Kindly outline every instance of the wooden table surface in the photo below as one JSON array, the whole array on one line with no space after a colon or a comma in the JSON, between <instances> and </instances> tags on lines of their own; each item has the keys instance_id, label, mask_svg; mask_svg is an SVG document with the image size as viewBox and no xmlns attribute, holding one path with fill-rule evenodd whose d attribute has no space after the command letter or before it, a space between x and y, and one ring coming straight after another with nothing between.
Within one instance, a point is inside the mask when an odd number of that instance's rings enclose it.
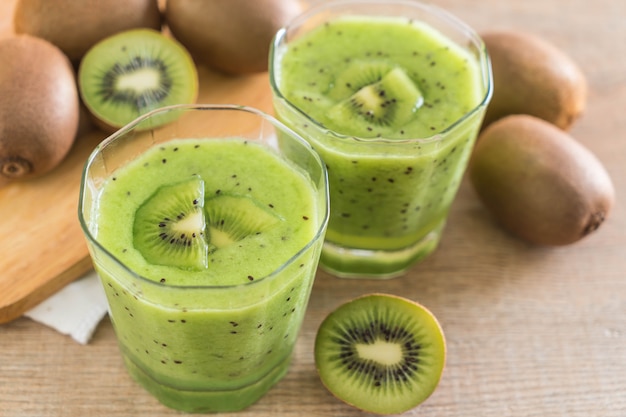
<instances>
[{"instance_id":1,"label":"wooden table surface","mask_svg":"<svg viewBox=\"0 0 626 417\"><path fill-rule=\"evenodd\" d=\"M341 280L319 271L289 374L270 393L240 416L358 416L364 414L334 399L322 386L315 372L312 349L315 332L324 316L341 303L362 294L377 291L407 296L428 306L440 320L448 341L448 362L438 389L423 405L405 415L436 416L509 416L626 417L626 115L626 3L622 0L432 0L478 29L509 27L535 32L563 49L578 62L590 81L588 108L571 133L593 151L606 166L617 188L617 203L608 221L594 234L576 244L559 248L540 248L527 245L504 233L490 218L467 182L463 183L438 250L404 277L382 282ZM126 375L109 319L103 320L89 345L84 346L24 317L0 326L0 416L61 416L65 417L172 416L180 413L164 408ZM201 100L254 105L271 112L266 74L243 78L227 78L201 68ZM13 0L0 0L0 31L8 30Z\"/></svg>"}]
</instances>

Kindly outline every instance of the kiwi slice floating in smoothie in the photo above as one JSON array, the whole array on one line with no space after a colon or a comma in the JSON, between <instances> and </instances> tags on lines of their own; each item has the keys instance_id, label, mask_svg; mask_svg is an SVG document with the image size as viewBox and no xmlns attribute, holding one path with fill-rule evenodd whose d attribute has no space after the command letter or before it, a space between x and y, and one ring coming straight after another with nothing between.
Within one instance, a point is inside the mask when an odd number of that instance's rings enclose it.
<instances>
[{"instance_id":1,"label":"kiwi slice floating in smoothie","mask_svg":"<svg viewBox=\"0 0 626 417\"><path fill-rule=\"evenodd\" d=\"M198 77L196 68L190 55L184 47L174 40L157 31L149 29L133 29L116 34L101 41L92 47L82 59L78 75L79 91L86 106L103 128L109 131L118 129L142 115L154 109L169 105L195 102L198 91ZM146 129L170 122L176 117L177 113L173 112L151 119Z\"/></svg>"},{"instance_id":2,"label":"kiwi slice floating in smoothie","mask_svg":"<svg viewBox=\"0 0 626 417\"><path fill-rule=\"evenodd\" d=\"M424 307L405 298L384 294L367 294L344 304L328 315L319 328L315 343L315 361L322 382L331 393L344 402L364 411L380 414L398 414L412 409L428 398L438 385L445 364L446 348L443 332L435 317Z\"/></svg>"},{"instance_id":3,"label":"kiwi slice floating in smoothie","mask_svg":"<svg viewBox=\"0 0 626 417\"><path fill-rule=\"evenodd\" d=\"M205 203L205 210L208 226L208 233L210 244L219 249L241 240L251 235L262 233L270 228L278 222L280 218L261 207L249 197L237 195L222 194L207 199Z\"/></svg>"},{"instance_id":4,"label":"kiwi slice floating in smoothie","mask_svg":"<svg viewBox=\"0 0 626 417\"><path fill-rule=\"evenodd\" d=\"M375 61L354 61L343 71L336 77L328 94L331 99L338 100L342 100L350 96L358 91L362 88L381 81L384 76L391 71L394 67L388 63Z\"/></svg>"},{"instance_id":5,"label":"kiwi slice floating in smoothie","mask_svg":"<svg viewBox=\"0 0 626 417\"><path fill-rule=\"evenodd\" d=\"M397 67L390 70L385 74L375 78L374 82L362 86L348 97L329 109L329 118L341 126L340 130L364 137L371 137L381 133L379 127L388 127L394 130L408 122L423 102L423 95L415 84L402 69ZM348 92L352 85L347 80L343 80L335 87ZM368 122L364 124L359 122L349 123L355 116Z\"/></svg>"},{"instance_id":6,"label":"kiwi slice floating in smoothie","mask_svg":"<svg viewBox=\"0 0 626 417\"><path fill-rule=\"evenodd\" d=\"M138 208L135 214L133 231L134 245L147 261L154 264L172 266L194 270L198 270L207 267L208 245L205 234L206 225L203 208L204 204L204 183L201 178L196 176L183 182L162 186Z\"/></svg>"}]
</instances>

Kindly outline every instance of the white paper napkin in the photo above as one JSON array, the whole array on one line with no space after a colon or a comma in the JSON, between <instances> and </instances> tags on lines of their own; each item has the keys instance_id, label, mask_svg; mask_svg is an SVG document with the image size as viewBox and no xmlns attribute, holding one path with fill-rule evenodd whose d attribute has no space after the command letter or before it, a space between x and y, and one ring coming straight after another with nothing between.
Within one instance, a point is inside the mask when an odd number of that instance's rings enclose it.
<instances>
[{"instance_id":1,"label":"white paper napkin","mask_svg":"<svg viewBox=\"0 0 626 417\"><path fill-rule=\"evenodd\" d=\"M62 333L70 336L80 344L87 344L100 322L108 312L107 300L96 273L92 270L82 277L68 285L29 311L24 315L38 322L46 325Z\"/></svg>"}]
</instances>

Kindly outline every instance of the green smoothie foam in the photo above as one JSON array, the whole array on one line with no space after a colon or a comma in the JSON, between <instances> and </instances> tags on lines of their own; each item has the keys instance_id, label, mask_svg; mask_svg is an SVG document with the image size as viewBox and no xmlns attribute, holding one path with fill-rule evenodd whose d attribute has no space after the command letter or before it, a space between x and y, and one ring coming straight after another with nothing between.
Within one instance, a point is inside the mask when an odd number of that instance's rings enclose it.
<instances>
[{"instance_id":1,"label":"green smoothie foam","mask_svg":"<svg viewBox=\"0 0 626 417\"><path fill-rule=\"evenodd\" d=\"M111 315L126 364L131 374L166 405L186 411L229 411L241 409L254 402L284 375L305 310L319 254L319 244L301 252L316 235L320 223L317 197L310 180L298 169L260 145L236 139L175 140L154 147L116 172L106 181L97 200L96 237L100 244L141 278L132 277L130 272L103 254L95 262L109 300ZM207 268L174 267L147 262L139 249L134 246L133 227L136 213L159 189L186 181L198 177L204 184L205 207L219 197L241 202L247 211L254 204L259 215L274 219L266 229L241 239L209 248Z\"/></svg>"},{"instance_id":2,"label":"green smoothie foam","mask_svg":"<svg viewBox=\"0 0 626 417\"><path fill-rule=\"evenodd\" d=\"M354 275L395 273L433 250L462 177L482 118L482 112L470 114L484 98L483 80L477 58L431 27L419 21L403 18L352 16L329 21L277 48L273 54L274 87L282 97L275 100L276 115L309 141L327 164L330 186L331 216L321 263L340 274L343 268ZM386 253L372 263L360 253L353 257L348 252L353 250Z\"/></svg>"}]
</instances>

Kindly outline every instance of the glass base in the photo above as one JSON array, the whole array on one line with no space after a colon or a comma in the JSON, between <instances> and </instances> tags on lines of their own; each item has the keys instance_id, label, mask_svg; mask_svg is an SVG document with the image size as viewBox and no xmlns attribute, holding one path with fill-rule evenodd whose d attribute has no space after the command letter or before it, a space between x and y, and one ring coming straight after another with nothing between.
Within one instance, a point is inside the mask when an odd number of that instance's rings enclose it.
<instances>
[{"instance_id":1,"label":"glass base","mask_svg":"<svg viewBox=\"0 0 626 417\"><path fill-rule=\"evenodd\" d=\"M124 361L130 375L141 385L164 405L173 409L189 413L205 413L234 412L243 410L256 402L262 397L277 383L284 377L288 370L291 359L290 355L262 378L254 383L235 390L221 391L201 391L179 390L174 387L163 384L155 380L134 363L131 359L124 355Z\"/></svg>"},{"instance_id":2,"label":"glass base","mask_svg":"<svg viewBox=\"0 0 626 417\"><path fill-rule=\"evenodd\" d=\"M416 263L422 260L435 250L439 242L444 222L416 243L408 247L397 250L372 250L348 248L339 246L329 242L324 243L320 261L320 267L327 272L339 278L364 279L388 279L401 276Z\"/></svg>"}]
</instances>

